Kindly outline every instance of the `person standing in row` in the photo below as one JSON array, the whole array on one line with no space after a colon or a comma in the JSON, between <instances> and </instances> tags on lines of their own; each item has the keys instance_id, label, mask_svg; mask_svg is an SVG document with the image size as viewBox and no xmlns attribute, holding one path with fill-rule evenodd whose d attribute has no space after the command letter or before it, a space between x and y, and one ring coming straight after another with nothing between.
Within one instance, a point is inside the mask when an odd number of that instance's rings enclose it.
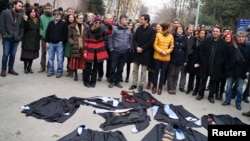
<instances>
[{"instance_id":1,"label":"person standing in row","mask_svg":"<svg viewBox=\"0 0 250 141\"><path fill-rule=\"evenodd\" d=\"M36 18L36 13L34 8L28 8L23 18L24 18L24 33L22 42L21 59L24 63L24 73L28 74L29 73L33 73L32 66L33 60L39 57L40 40L39 27L39 21L37 17Z\"/></svg>"},{"instance_id":2,"label":"person standing in row","mask_svg":"<svg viewBox=\"0 0 250 141\"><path fill-rule=\"evenodd\" d=\"M153 58L154 66L154 72L152 76L152 80L151 80L153 83L152 94L154 94L157 92L158 95L161 95L164 82L165 81L167 68L171 58L170 59L170 54L172 53L174 46L174 39L172 34L171 33L172 28L171 27L171 23L164 23L161 25L162 31L157 33L156 36L154 43L154 54ZM160 77L159 81L158 92L157 90L158 78L159 72L160 70Z\"/></svg>"},{"instance_id":3,"label":"person standing in row","mask_svg":"<svg viewBox=\"0 0 250 141\"><path fill-rule=\"evenodd\" d=\"M229 54L227 58L226 67L227 76L226 83L226 98L224 102L222 104L223 106L230 105L232 96L232 88L234 83L236 83L237 88L236 89L236 96L235 105L237 110L241 110L241 105L243 93L243 89L244 81L249 75L250 67L250 47L245 41L246 34L245 31L238 31L236 35L236 43L232 42L232 43L228 45ZM224 39L228 42L230 39L233 40L233 36L231 34L227 34L229 35L228 37L226 33Z\"/></svg>"},{"instance_id":4,"label":"person standing in row","mask_svg":"<svg viewBox=\"0 0 250 141\"><path fill-rule=\"evenodd\" d=\"M141 73L138 90L140 92L142 92L146 81L147 71L147 69L153 59L153 45L155 38L156 34L156 30L151 27L150 24L150 16L147 14L143 14L145 15L141 15L140 20L141 25L137 28L133 41L135 52L133 58L133 79L132 84L129 89L132 90L136 88L137 88L138 79L139 73L139 68L141 65Z\"/></svg>"},{"instance_id":5,"label":"person standing in row","mask_svg":"<svg viewBox=\"0 0 250 141\"><path fill-rule=\"evenodd\" d=\"M65 76L69 76L73 77L73 71L71 71L69 67L71 52L70 49L71 51L71 46L69 42L69 40L68 40L65 45L64 48L64 57L66 57L67 64L66 68L67 66L67 73L69 73ZM70 25L76 22L75 18L76 17L72 14L66 16L66 21L65 21L69 28L70 26Z\"/></svg>"},{"instance_id":6,"label":"person standing in row","mask_svg":"<svg viewBox=\"0 0 250 141\"><path fill-rule=\"evenodd\" d=\"M63 69L63 60L64 62L63 49L64 43L66 43L67 39L68 32L68 28L67 24L63 21L62 22L61 17L62 13L57 9L53 11L54 19L54 21L51 21L48 25L45 38L46 43L46 47L48 50L49 65L49 69L47 75L49 77L53 76L55 74L54 65L55 54L56 54L57 60L57 65L58 65L57 69L57 73L56 78L58 78L62 77Z\"/></svg>"},{"instance_id":7,"label":"person standing in row","mask_svg":"<svg viewBox=\"0 0 250 141\"><path fill-rule=\"evenodd\" d=\"M216 85L218 81L225 72L222 70L224 70L223 66L225 66L227 51L228 47L226 43L221 37L221 28L217 26L214 26L212 30L212 37L208 36L200 45L200 61L199 59L200 68L201 80L199 88L199 94L196 98L196 100L200 100L203 99L207 81L209 76L210 77L209 82L209 92L208 99L210 103L215 103L214 98L214 97L216 90Z\"/></svg>"},{"instance_id":8,"label":"person standing in row","mask_svg":"<svg viewBox=\"0 0 250 141\"><path fill-rule=\"evenodd\" d=\"M93 22L89 28L89 30L87 31L84 43L84 56L86 60L86 67L83 76L83 85L89 88L90 87L94 88L96 84L98 67L99 63L100 63L105 60L108 59L108 54L105 48L104 38L105 34L100 25L101 24L101 20L100 17L96 16L93 21Z\"/></svg>"},{"instance_id":9,"label":"person standing in row","mask_svg":"<svg viewBox=\"0 0 250 141\"><path fill-rule=\"evenodd\" d=\"M12 5L12 9L7 9L3 11L2 12L0 16L0 32L2 36L3 51L2 62L2 70L0 75L3 77L6 77L7 63L8 65L8 73L15 75L19 75L18 74L14 69L14 65L16 53L19 42L21 39L23 35L23 13L20 12L23 10L23 2L20 0L15 0Z\"/></svg>"},{"instance_id":10,"label":"person standing in row","mask_svg":"<svg viewBox=\"0 0 250 141\"><path fill-rule=\"evenodd\" d=\"M174 48L171 54L171 58L167 74L167 83L168 93L171 94L176 94L176 89L180 71L183 66L186 66L188 60L187 57L187 39L185 35L185 30L183 25L180 25L175 28L174 37Z\"/></svg>"},{"instance_id":11,"label":"person standing in row","mask_svg":"<svg viewBox=\"0 0 250 141\"><path fill-rule=\"evenodd\" d=\"M83 15L77 15L76 18L76 22L73 23L69 26L68 41L70 45L71 46L70 51L69 71L74 72L74 80L77 81L78 81L78 76L77 69L85 70L85 60L83 56L83 44L86 33L88 29L83 23Z\"/></svg>"},{"instance_id":12,"label":"person standing in row","mask_svg":"<svg viewBox=\"0 0 250 141\"><path fill-rule=\"evenodd\" d=\"M40 31L41 41L41 59L40 63L41 67L39 71L37 72L44 72L48 67L48 63L46 67L46 57L47 53L45 37L47 29L49 22L54 20L54 18L52 14L52 5L50 3L46 3L43 8L44 14L43 13L40 17L40 29L39 33Z\"/></svg>"},{"instance_id":13,"label":"person standing in row","mask_svg":"<svg viewBox=\"0 0 250 141\"><path fill-rule=\"evenodd\" d=\"M113 88L114 85L120 88L124 88L123 87L120 83L121 79L122 79L122 75L125 63L128 55L131 48L132 40L132 33L130 29L128 27L128 23L129 21L128 16L124 15L121 15L119 19L120 19L120 22L116 25L112 27L112 34L110 34L108 42L108 44L110 51L110 59L111 63L110 74L110 82L108 86L109 88Z\"/></svg>"}]
</instances>

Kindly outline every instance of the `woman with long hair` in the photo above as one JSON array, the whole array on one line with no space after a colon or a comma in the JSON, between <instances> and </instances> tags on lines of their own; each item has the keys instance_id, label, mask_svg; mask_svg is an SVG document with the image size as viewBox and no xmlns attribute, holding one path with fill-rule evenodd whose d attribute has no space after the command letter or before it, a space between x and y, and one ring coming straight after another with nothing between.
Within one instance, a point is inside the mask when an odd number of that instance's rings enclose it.
<instances>
[{"instance_id":1,"label":"woman with long hair","mask_svg":"<svg viewBox=\"0 0 250 141\"><path fill-rule=\"evenodd\" d=\"M24 33L22 43L21 49L22 47L21 54L21 61L25 62L24 63L24 73L28 74L29 73L33 73L32 66L33 60L39 57L40 40L39 27L39 21L36 15L35 9L31 7L27 9L24 16L23 15L24 23Z\"/></svg>"},{"instance_id":2,"label":"woman with long hair","mask_svg":"<svg viewBox=\"0 0 250 141\"><path fill-rule=\"evenodd\" d=\"M67 59L67 72L68 72L67 76L73 76L73 71L70 70L69 66L71 51L70 53L71 47L71 46L69 42L70 41L66 42L65 46L64 47L64 57L68 58ZM69 28L71 24L75 23L76 19L75 21L75 18L73 14L68 15L66 17L66 21L65 21L67 24Z\"/></svg>"},{"instance_id":3,"label":"woman with long hair","mask_svg":"<svg viewBox=\"0 0 250 141\"><path fill-rule=\"evenodd\" d=\"M70 45L70 54L69 59L70 57L68 68L69 66L69 69L70 73L74 72L74 80L77 81L78 81L78 75L77 70L79 69L84 70L85 68L85 61L83 55L83 44L87 29L87 28L83 23L83 15L77 15L76 18L76 22L72 23L69 27L68 37L68 41Z\"/></svg>"}]
</instances>

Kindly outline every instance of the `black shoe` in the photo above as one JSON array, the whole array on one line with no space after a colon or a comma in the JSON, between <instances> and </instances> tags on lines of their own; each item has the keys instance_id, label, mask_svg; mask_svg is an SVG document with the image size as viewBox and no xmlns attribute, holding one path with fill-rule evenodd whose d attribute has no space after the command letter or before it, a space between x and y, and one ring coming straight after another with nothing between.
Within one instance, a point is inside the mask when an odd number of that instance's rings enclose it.
<instances>
[{"instance_id":1,"label":"black shoe","mask_svg":"<svg viewBox=\"0 0 250 141\"><path fill-rule=\"evenodd\" d=\"M125 81L127 84L129 81L127 77Z\"/></svg>"},{"instance_id":2,"label":"black shoe","mask_svg":"<svg viewBox=\"0 0 250 141\"><path fill-rule=\"evenodd\" d=\"M245 98L243 98L243 100L245 103L249 103L249 101L247 97Z\"/></svg>"},{"instance_id":3,"label":"black shoe","mask_svg":"<svg viewBox=\"0 0 250 141\"><path fill-rule=\"evenodd\" d=\"M102 77L98 77L97 80L98 81L102 81Z\"/></svg>"},{"instance_id":4,"label":"black shoe","mask_svg":"<svg viewBox=\"0 0 250 141\"><path fill-rule=\"evenodd\" d=\"M184 93L186 94L190 94L191 90L189 89Z\"/></svg>"},{"instance_id":5,"label":"black shoe","mask_svg":"<svg viewBox=\"0 0 250 141\"><path fill-rule=\"evenodd\" d=\"M236 108L237 110L241 110L241 106L240 105L236 105Z\"/></svg>"},{"instance_id":6,"label":"black shoe","mask_svg":"<svg viewBox=\"0 0 250 141\"><path fill-rule=\"evenodd\" d=\"M198 92L197 91L193 91L192 95L195 96L196 96Z\"/></svg>"},{"instance_id":7,"label":"black shoe","mask_svg":"<svg viewBox=\"0 0 250 141\"><path fill-rule=\"evenodd\" d=\"M91 86L88 82L84 82L84 86L88 88L92 87Z\"/></svg>"},{"instance_id":8,"label":"black shoe","mask_svg":"<svg viewBox=\"0 0 250 141\"><path fill-rule=\"evenodd\" d=\"M29 72L27 67L24 67L24 73L26 74L30 73Z\"/></svg>"},{"instance_id":9,"label":"black shoe","mask_svg":"<svg viewBox=\"0 0 250 141\"><path fill-rule=\"evenodd\" d=\"M198 95L196 98L196 100L200 100L203 99L203 96Z\"/></svg>"},{"instance_id":10,"label":"black shoe","mask_svg":"<svg viewBox=\"0 0 250 141\"><path fill-rule=\"evenodd\" d=\"M131 85L129 88L129 90L132 90L137 88L137 86L135 85Z\"/></svg>"},{"instance_id":11,"label":"black shoe","mask_svg":"<svg viewBox=\"0 0 250 141\"><path fill-rule=\"evenodd\" d=\"M123 87L120 82L116 83L115 82L115 86L120 87L118 88L123 88Z\"/></svg>"},{"instance_id":12,"label":"black shoe","mask_svg":"<svg viewBox=\"0 0 250 141\"><path fill-rule=\"evenodd\" d=\"M33 73L32 74L34 73L32 69L33 68L29 68L29 73Z\"/></svg>"},{"instance_id":13,"label":"black shoe","mask_svg":"<svg viewBox=\"0 0 250 141\"><path fill-rule=\"evenodd\" d=\"M211 103L215 103L214 98L208 98L209 102Z\"/></svg>"},{"instance_id":14,"label":"black shoe","mask_svg":"<svg viewBox=\"0 0 250 141\"><path fill-rule=\"evenodd\" d=\"M250 111L248 112L243 112L242 115L245 116L250 117Z\"/></svg>"},{"instance_id":15,"label":"black shoe","mask_svg":"<svg viewBox=\"0 0 250 141\"><path fill-rule=\"evenodd\" d=\"M2 78L3 77L6 77L6 71L3 70L1 73Z\"/></svg>"},{"instance_id":16,"label":"black shoe","mask_svg":"<svg viewBox=\"0 0 250 141\"><path fill-rule=\"evenodd\" d=\"M93 88L95 88L96 85L97 84L93 82L89 85Z\"/></svg>"},{"instance_id":17,"label":"black shoe","mask_svg":"<svg viewBox=\"0 0 250 141\"><path fill-rule=\"evenodd\" d=\"M8 73L14 75L20 75L18 73L13 70L9 70Z\"/></svg>"},{"instance_id":18,"label":"black shoe","mask_svg":"<svg viewBox=\"0 0 250 141\"><path fill-rule=\"evenodd\" d=\"M225 101L220 105L227 106L225 105L230 105L230 103Z\"/></svg>"},{"instance_id":19,"label":"black shoe","mask_svg":"<svg viewBox=\"0 0 250 141\"><path fill-rule=\"evenodd\" d=\"M108 87L111 88L113 88L114 84L115 83L109 83Z\"/></svg>"},{"instance_id":20,"label":"black shoe","mask_svg":"<svg viewBox=\"0 0 250 141\"><path fill-rule=\"evenodd\" d=\"M143 90L143 86L139 86L138 88L138 92L142 92Z\"/></svg>"},{"instance_id":21,"label":"black shoe","mask_svg":"<svg viewBox=\"0 0 250 141\"><path fill-rule=\"evenodd\" d=\"M182 92L185 92L185 89L184 88L180 88L178 89Z\"/></svg>"}]
</instances>

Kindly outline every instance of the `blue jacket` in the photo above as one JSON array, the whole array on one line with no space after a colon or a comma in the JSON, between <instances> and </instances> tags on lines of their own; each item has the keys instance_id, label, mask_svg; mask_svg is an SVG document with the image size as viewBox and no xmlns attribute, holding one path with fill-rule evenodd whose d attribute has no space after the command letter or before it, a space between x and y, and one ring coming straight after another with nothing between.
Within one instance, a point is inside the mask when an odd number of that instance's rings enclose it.
<instances>
[{"instance_id":1,"label":"blue jacket","mask_svg":"<svg viewBox=\"0 0 250 141\"><path fill-rule=\"evenodd\" d=\"M119 25L116 25L112 27L112 34L109 35L108 44L108 46L110 50L111 51L116 50L114 51L120 52L122 53L127 51L131 48L132 40L132 33L130 29L128 27L124 28Z\"/></svg>"}]
</instances>

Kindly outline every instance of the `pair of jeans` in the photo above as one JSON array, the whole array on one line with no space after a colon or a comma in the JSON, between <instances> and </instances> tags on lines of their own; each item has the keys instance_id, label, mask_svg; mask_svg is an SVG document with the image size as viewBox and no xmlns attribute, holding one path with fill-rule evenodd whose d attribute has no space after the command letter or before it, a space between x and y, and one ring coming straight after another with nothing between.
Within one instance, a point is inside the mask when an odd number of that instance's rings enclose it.
<instances>
[{"instance_id":1,"label":"pair of jeans","mask_svg":"<svg viewBox=\"0 0 250 141\"><path fill-rule=\"evenodd\" d=\"M111 62L110 71L110 83L118 83L122 78L123 69L126 61L126 59L129 53L129 51L119 52L118 52L114 50L110 52L110 64Z\"/></svg>"},{"instance_id":2,"label":"pair of jeans","mask_svg":"<svg viewBox=\"0 0 250 141\"><path fill-rule=\"evenodd\" d=\"M244 79L238 78L228 77L226 81L226 102L229 103L231 102L232 94L233 84L235 83L237 84L236 93L236 105L241 105L242 98L243 94L243 89Z\"/></svg>"},{"instance_id":3,"label":"pair of jeans","mask_svg":"<svg viewBox=\"0 0 250 141\"><path fill-rule=\"evenodd\" d=\"M63 72L63 62L64 58L63 51L63 43L61 42L54 44L53 43L49 43L48 53L49 67L48 73L53 74L55 73L54 66L54 64L55 54L57 58L57 63L58 67L57 70L57 74L62 74Z\"/></svg>"},{"instance_id":4,"label":"pair of jeans","mask_svg":"<svg viewBox=\"0 0 250 141\"><path fill-rule=\"evenodd\" d=\"M14 38L4 38L2 39L3 49L2 64L2 70L5 71L7 70L7 63L8 65L9 70L13 70L14 68L14 63L17 49L19 41L14 40Z\"/></svg>"},{"instance_id":5,"label":"pair of jeans","mask_svg":"<svg viewBox=\"0 0 250 141\"><path fill-rule=\"evenodd\" d=\"M154 63L154 72L152 76L152 80L151 80L153 84L154 85L156 86L158 82L158 77L160 71L160 74L159 85L163 85L165 81L166 75L168 64L169 63L165 61L165 62L154 59L153 61Z\"/></svg>"}]
</instances>

